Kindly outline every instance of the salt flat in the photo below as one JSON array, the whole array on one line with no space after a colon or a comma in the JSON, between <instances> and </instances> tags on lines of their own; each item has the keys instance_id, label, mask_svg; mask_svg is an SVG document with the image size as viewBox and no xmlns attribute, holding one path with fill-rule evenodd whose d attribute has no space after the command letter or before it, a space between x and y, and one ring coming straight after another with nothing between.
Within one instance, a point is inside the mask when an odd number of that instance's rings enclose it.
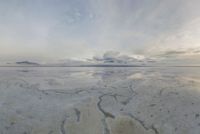
<instances>
[{"instance_id":1,"label":"salt flat","mask_svg":"<svg viewBox=\"0 0 200 134\"><path fill-rule=\"evenodd\" d=\"M58 67L0 67L0 134L200 134L200 68L196 67L130 67L107 68L99 67L95 68L79 67L71 67L66 68Z\"/></svg>"}]
</instances>

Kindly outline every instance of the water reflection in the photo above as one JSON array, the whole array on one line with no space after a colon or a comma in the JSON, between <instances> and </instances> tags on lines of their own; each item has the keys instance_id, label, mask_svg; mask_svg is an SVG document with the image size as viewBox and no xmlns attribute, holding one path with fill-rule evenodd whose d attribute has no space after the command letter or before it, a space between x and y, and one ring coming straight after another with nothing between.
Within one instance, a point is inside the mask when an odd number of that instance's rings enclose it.
<instances>
[{"instance_id":1,"label":"water reflection","mask_svg":"<svg viewBox=\"0 0 200 134\"><path fill-rule=\"evenodd\" d=\"M151 129L153 125L157 131L167 134L171 133L178 134L188 133L199 134L200 130L199 126L200 120L200 68L140 68L134 67L136 68L11 68L0 68L0 95L0 105L2 110L0 112L0 119L4 118L5 122L0 122L0 130L5 129L1 126L6 126L12 116L17 114L16 118L23 116L24 120L20 123L16 122L16 124L23 126L28 123L29 124L37 129L39 125L37 124L44 124L44 126L49 127L55 126L55 121L57 125L64 121L59 115L66 117L66 113L69 113L69 116L74 115L73 118L76 122L76 112L74 112L74 107L80 110L80 121L86 124L88 118L93 121L94 117L101 126L102 113L96 118L98 114L102 109L116 117L120 115L125 115L134 118L141 122L146 127ZM89 116L81 117L83 112L77 107L77 103L85 109L90 111L93 116L90 118ZM85 99L94 101L91 107L87 107L88 104L83 105L82 103ZM75 123L75 128L81 124L80 122ZM98 106L102 108L98 111ZM102 96L100 100L98 96ZM69 106L73 108L69 110Z\"/></svg>"}]
</instances>

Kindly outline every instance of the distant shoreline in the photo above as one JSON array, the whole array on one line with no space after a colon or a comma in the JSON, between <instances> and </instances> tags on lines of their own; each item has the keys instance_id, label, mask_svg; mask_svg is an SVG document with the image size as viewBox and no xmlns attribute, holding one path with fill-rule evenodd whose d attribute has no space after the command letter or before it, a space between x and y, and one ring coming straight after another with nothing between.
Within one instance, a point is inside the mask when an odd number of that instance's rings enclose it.
<instances>
[{"instance_id":1,"label":"distant shoreline","mask_svg":"<svg viewBox=\"0 0 200 134\"><path fill-rule=\"evenodd\" d=\"M200 66L178 66L180 65L176 66L137 66L125 65L127 66L119 65L114 66L106 65L107 66L101 65L91 65L87 66L0 66L0 68L3 67L20 67L18 68L23 67L35 67L39 68L42 67L40 68L51 67L55 67L64 68L77 67L81 68L81 67L85 68L86 67L94 68L97 67L102 68L100 67L105 68L103 67L108 68L106 67L111 68L113 67L113 68L117 67L121 68L122 67L132 68L141 67L148 67L146 68L151 67L200 67Z\"/></svg>"}]
</instances>

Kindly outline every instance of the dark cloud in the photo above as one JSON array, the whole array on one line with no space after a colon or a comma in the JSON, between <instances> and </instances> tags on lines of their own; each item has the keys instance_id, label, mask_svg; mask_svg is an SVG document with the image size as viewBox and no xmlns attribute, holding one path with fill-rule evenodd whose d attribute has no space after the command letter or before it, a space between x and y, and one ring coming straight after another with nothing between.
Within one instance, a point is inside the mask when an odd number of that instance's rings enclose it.
<instances>
[{"instance_id":1,"label":"dark cloud","mask_svg":"<svg viewBox=\"0 0 200 134\"><path fill-rule=\"evenodd\" d=\"M161 57L174 57L186 54L188 52L186 51L172 50L168 51L167 51L159 55Z\"/></svg>"},{"instance_id":2,"label":"dark cloud","mask_svg":"<svg viewBox=\"0 0 200 134\"><path fill-rule=\"evenodd\" d=\"M175 57L174 58L183 56L188 55L196 55L200 54L200 49L198 48L194 48L196 49L192 49L178 50L172 50L166 51L159 55L161 57L173 57L171 58Z\"/></svg>"}]
</instances>

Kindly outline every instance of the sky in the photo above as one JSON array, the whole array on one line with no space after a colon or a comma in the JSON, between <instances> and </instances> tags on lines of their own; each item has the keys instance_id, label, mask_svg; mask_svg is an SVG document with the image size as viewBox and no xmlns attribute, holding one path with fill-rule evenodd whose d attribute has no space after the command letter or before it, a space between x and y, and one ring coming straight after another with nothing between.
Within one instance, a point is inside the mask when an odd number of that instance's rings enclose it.
<instances>
[{"instance_id":1,"label":"sky","mask_svg":"<svg viewBox=\"0 0 200 134\"><path fill-rule=\"evenodd\" d=\"M0 0L0 61L15 60L28 60L45 61L67 59L85 59L102 55L110 51L115 52L119 52L125 55L133 56L140 55L147 57L161 57L167 59L181 57L185 58L188 55L198 55L200 52L200 0Z\"/></svg>"}]
</instances>

